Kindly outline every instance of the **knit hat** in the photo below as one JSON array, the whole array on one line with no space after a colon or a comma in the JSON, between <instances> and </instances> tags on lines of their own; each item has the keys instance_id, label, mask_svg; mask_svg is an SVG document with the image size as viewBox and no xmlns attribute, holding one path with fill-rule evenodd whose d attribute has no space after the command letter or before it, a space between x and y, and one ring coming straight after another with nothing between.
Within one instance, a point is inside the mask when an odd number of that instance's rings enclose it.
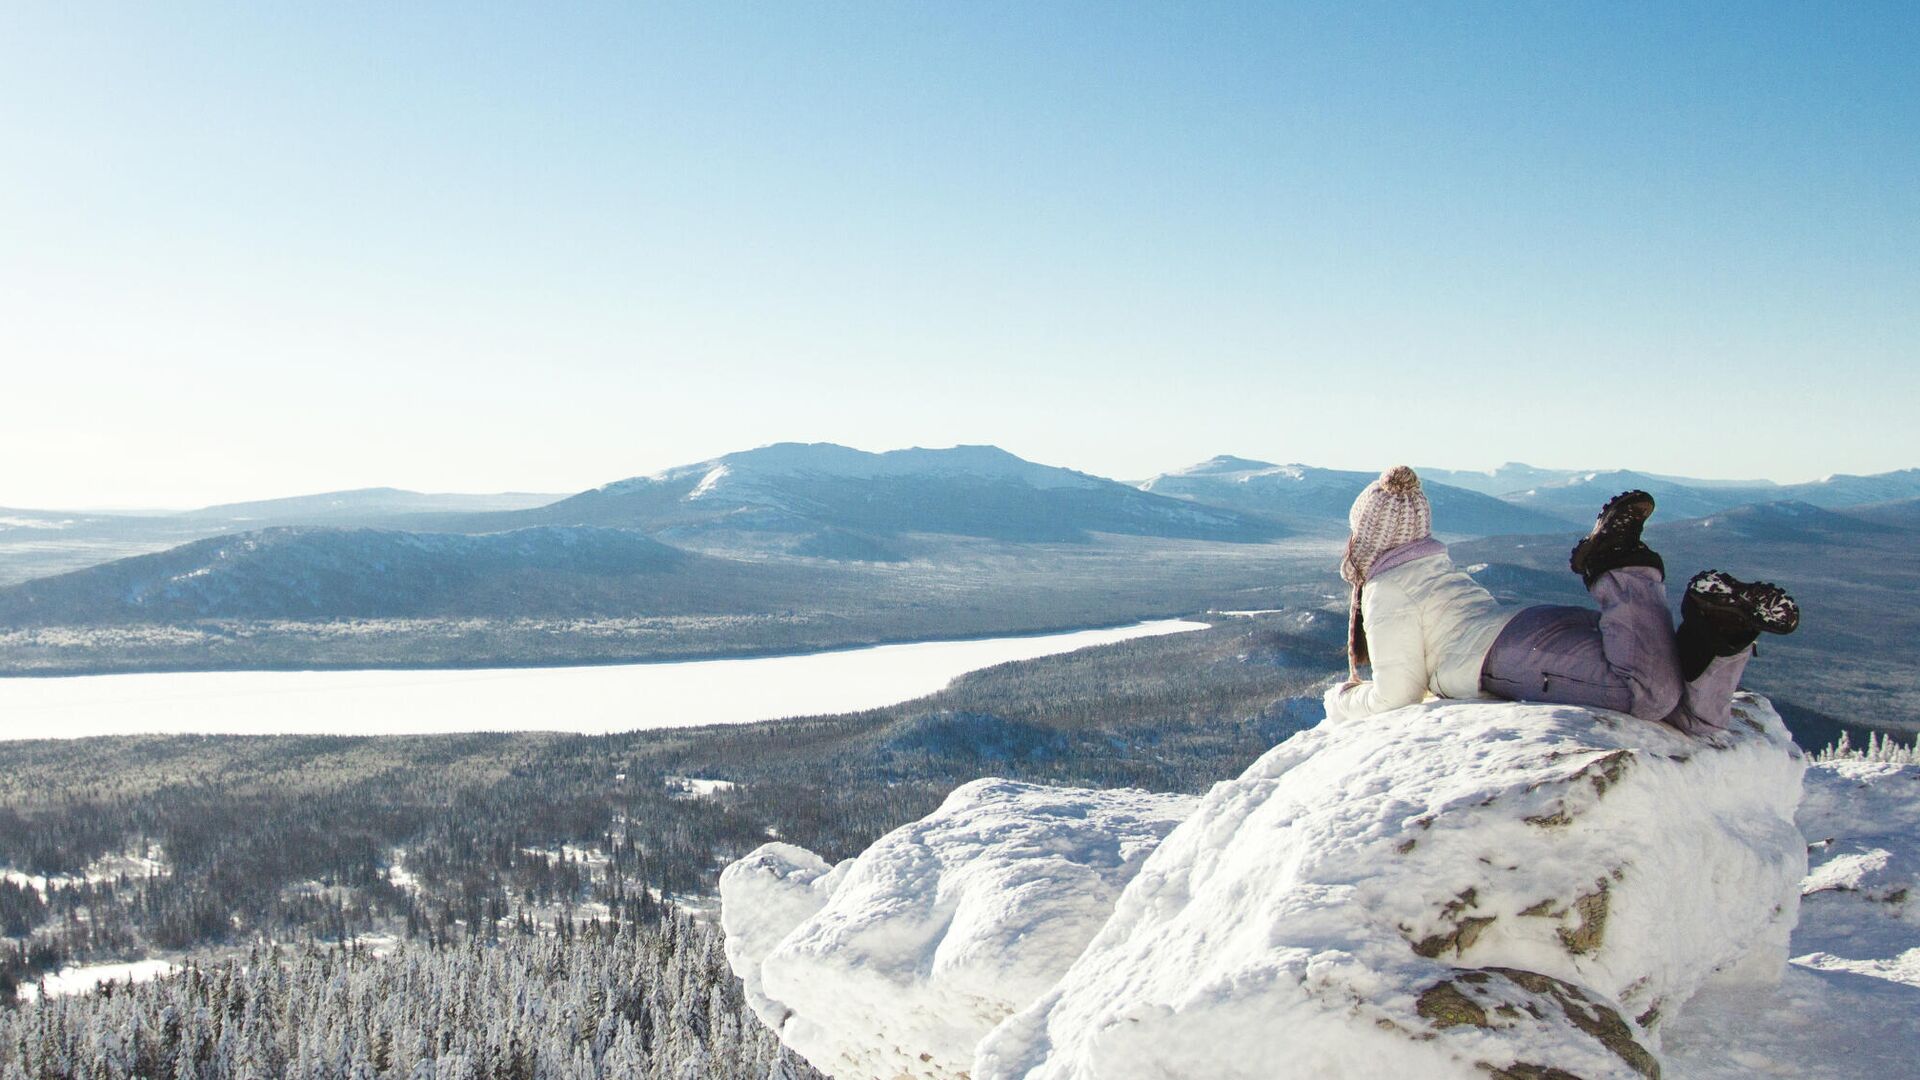
<instances>
[{"instance_id":1,"label":"knit hat","mask_svg":"<svg viewBox=\"0 0 1920 1080\"><path fill-rule=\"evenodd\" d=\"M1350 674L1357 676L1359 667L1369 662L1361 613L1361 592L1375 559L1388 550L1431 536L1431 508L1414 471L1404 464L1386 470L1360 493L1349 512L1350 537L1341 567L1341 575L1351 586L1349 640Z\"/></svg>"}]
</instances>

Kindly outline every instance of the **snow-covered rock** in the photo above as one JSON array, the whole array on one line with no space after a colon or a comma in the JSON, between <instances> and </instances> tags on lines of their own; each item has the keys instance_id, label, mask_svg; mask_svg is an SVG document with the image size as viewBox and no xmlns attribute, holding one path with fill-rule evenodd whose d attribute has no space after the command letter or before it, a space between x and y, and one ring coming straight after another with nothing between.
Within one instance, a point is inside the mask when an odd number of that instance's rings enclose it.
<instances>
[{"instance_id":1,"label":"snow-covered rock","mask_svg":"<svg viewBox=\"0 0 1920 1080\"><path fill-rule=\"evenodd\" d=\"M962 1077L979 1041L995 1024L1049 990L1106 920L1121 890L1157 844L1194 808L1195 798L1130 790L1088 791L987 779L960 786L934 814L894 831L837 868L792 845L767 844L726 869L720 883L728 960L744 980L755 1012L815 1066L840 1077Z\"/></svg>"},{"instance_id":2,"label":"snow-covered rock","mask_svg":"<svg viewBox=\"0 0 1920 1080\"><path fill-rule=\"evenodd\" d=\"M1440 701L1358 721L1325 723L1273 749L1237 780L1219 784L1142 865L1091 942L1093 889L1070 919L973 921L930 910L928 881L974 872L965 903L991 906L994 888L1055 904L1081 891L1084 857L1022 869L1014 846L986 858L941 861L945 874L917 868L929 836L973 816L955 805L884 840L847 874L824 907L779 943L760 966L769 994L806 1018L780 1027L784 1038L821 1067L843 1078L970 1075L974 1079L1232 1077L1631 1077L1657 1075L1660 1029L1704 983L1764 985L1779 979L1806 869L1806 847L1793 821L1806 762L1764 700L1743 697L1732 732L1704 741L1624 716L1569 707ZM1018 833L1029 808L1098 796L991 783L993 832ZM998 1006L1031 996L1032 1001L981 1039L968 1069L962 1046ZM954 956L971 958L969 979L936 974Z\"/></svg>"},{"instance_id":3,"label":"snow-covered rock","mask_svg":"<svg viewBox=\"0 0 1920 1080\"><path fill-rule=\"evenodd\" d=\"M854 860L846 860L835 868L810 851L792 844L768 843L724 869L718 885L723 899L721 918L728 963L742 979L747 1000L758 1016L778 1032L792 1013L764 995L760 978L761 963L786 935L821 909Z\"/></svg>"},{"instance_id":4,"label":"snow-covered rock","mask_svg":"<svg viewBox=\"0 0 1920 1080\"><path fill-rule=\"evenodd\" d=\"M1541 704L1435 702L1356 722L1328 722L1273 749L1236 781L1216 786L1197 813L1162 845L1123 896L1113 917L1054 991L995 1031L982 1045L973 1078L1158 1077L1519 1077L1569 1074L1589 1079L1657 1075L1657 1026L1711 977L1769 982L1780 977L1806 856L1793 816L1806 763L1776 715L1759 699L1742 699L1732 732L1709 743L1617 714Z\"/></svg>"}]
</instances>

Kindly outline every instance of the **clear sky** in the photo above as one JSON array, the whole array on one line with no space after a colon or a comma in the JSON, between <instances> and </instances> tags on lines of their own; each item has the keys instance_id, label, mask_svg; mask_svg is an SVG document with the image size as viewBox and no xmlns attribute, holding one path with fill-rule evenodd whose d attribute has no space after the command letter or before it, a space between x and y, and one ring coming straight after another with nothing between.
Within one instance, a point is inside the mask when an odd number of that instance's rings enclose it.
<instances>
[{"instance_id":1,"label":"clear sky","mask_svg":"<svg viewBox=\"0 0 1920 1080\"><path fill-rule=\"evenodd\" d=\"M1920 4L778 4L10 4L0 7L0 506L183 506L348 487L566 491L776 440L828 440L873 449L983 441L1049 463L1134 479L1221 453L1337 466L1545 464L1795 480L1920 465Z\"/></svg>"}]
</instances>

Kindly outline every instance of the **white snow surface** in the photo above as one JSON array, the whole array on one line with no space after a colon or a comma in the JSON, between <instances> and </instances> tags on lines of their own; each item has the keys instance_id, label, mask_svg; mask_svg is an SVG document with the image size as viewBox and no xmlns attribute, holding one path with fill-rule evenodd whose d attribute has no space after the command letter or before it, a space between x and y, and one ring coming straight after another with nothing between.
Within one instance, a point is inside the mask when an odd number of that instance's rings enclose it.
<instances>
[{"instance_id":1,"label":"white snow surface","mask_svg":"<svg viewBox=\"0 0 1920 1080\"><path fill-rule=\"evenodd\" d=\"M103 982L127 984L165 976L178 969L172 961L160 959L144 959L135 961L65 967L54 973L20 986L22 998L30 1001L38 998L43 987L47 999L90 992Z\"/></svg>"},{"instance_id":2,"label":"white snow surface","mask_svg":"<svg viewBox=\"0 0 1920 1080\"><path fill-rule=\"evenodd\" d=\"M1194 808L1195 798L1130 790L1091 791L986 779L957 788L934 814L885 835L857 858L832 869L811 853L787 844L767 844L722 873L721 896L728 955L757 1013L803 1056L836 1076L955 1078L966 1076L977 1044L993 1026L1052 987L1105 921L1121 891L1156 845Z\"/></svg>"},{"instance_id":3,"label":"white snow surface","mask_svg":"<svg viewBox=\"0 0 1920 1080\"><path fill-rule=\"evenodd\" d=\"M746 997L756 1014L776 1032L785 1032L793 1010L766 997L761 980L761 964L790 932L816 914L825 904L856 860L848 859L833 867L811 851L783 842L765 844L726 868L720 878L721 922L725 935L725 951L731 967L742 979Z\"/></svg>"},{"instance_id":4,"label":"white snow surface","mask_svg":"<svg viewBox=\"0 0 1920 1080\"><path fill-rule=\"evenodd\" d=\"M852 865L836 870L792 846L766 847L728 871L721 888L730 957L783 1039L836 1077L1100 1078L1485 1078L1518 1065L1558 1069L1588 1079L1641 1077L1656 1064L1662 1037L1704 985L1754 1001L1777 995L1806 868L1806 847L1793 821L1806 762L1765 700L1743 696L1733 731L1709 742L1611 712L1493 702L1436 702L1302 732L1211 792L1133 872L1149 836L1124 842L1105 864L1127 873L1088 883L1100 816L1059 811L1106 795L983 781L961 789L935 815L886 837ZM974 919L966 912L1016 904L1062 917ZM1018 835L1018 844L940 839ZM1020 1010L978 1036L1004 1007Z\"/></svg>"},{"instance_id":5,"label":"white snow surface","mask_svg":"<svg viewBox=\"0 0 1920 1080\"><path fill-rule=\"evenodd\" d=\"M1825 761L1810 767L1798 820L1810 848L1810 870L1803 883L1800 921L1792 940L1793 959L1781 986L1771 989L1708 987L1668 1028L1665 1042L1670 1075L1695 1080L1744 1080L1751 1077L1811 1077L1826 1080L1883 1080L1920 1075L1920 765L1864 761Z\"/></svg>"}]
</instances>

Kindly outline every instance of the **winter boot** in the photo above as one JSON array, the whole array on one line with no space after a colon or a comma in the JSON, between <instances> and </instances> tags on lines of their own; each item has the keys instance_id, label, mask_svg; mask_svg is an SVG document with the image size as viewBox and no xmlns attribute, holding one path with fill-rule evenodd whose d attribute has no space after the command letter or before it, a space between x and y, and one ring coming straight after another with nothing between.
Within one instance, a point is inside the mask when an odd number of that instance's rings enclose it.
<instances>
[{"instance_id":1,"label":"winter boot","mask_svg":"<svg viewBox=\"0 0 1920 1080\"><path fill-rule=\"evenodd\" d=\"M1663 560L1641 540L1641 529L1655 508L1654 498L1646 491L1632 490L1617 495L1602 508L1590 533L1572 549L1569 566L1591 588L1601 575L1611 570L1634 566L1649 566L1664 572Z\"/></svg>"},{"instance_id":2,"label":"winter boot","mask_svg":"<svg viewBox=\"0 0 1920 1080\"><path fill-rule=\"evenodd\" d=\"M1692 577L1681 602L1681 622L1676 634L1683 680L1691 681L1699 676L1716 657L1737 655L1752 646L1760 632L1787 634L1793 632L1799 621L1799 606L1782 588L1767 582L1744 583L1723 572L1709 569Z\"/></svg>"}]
</instances>

